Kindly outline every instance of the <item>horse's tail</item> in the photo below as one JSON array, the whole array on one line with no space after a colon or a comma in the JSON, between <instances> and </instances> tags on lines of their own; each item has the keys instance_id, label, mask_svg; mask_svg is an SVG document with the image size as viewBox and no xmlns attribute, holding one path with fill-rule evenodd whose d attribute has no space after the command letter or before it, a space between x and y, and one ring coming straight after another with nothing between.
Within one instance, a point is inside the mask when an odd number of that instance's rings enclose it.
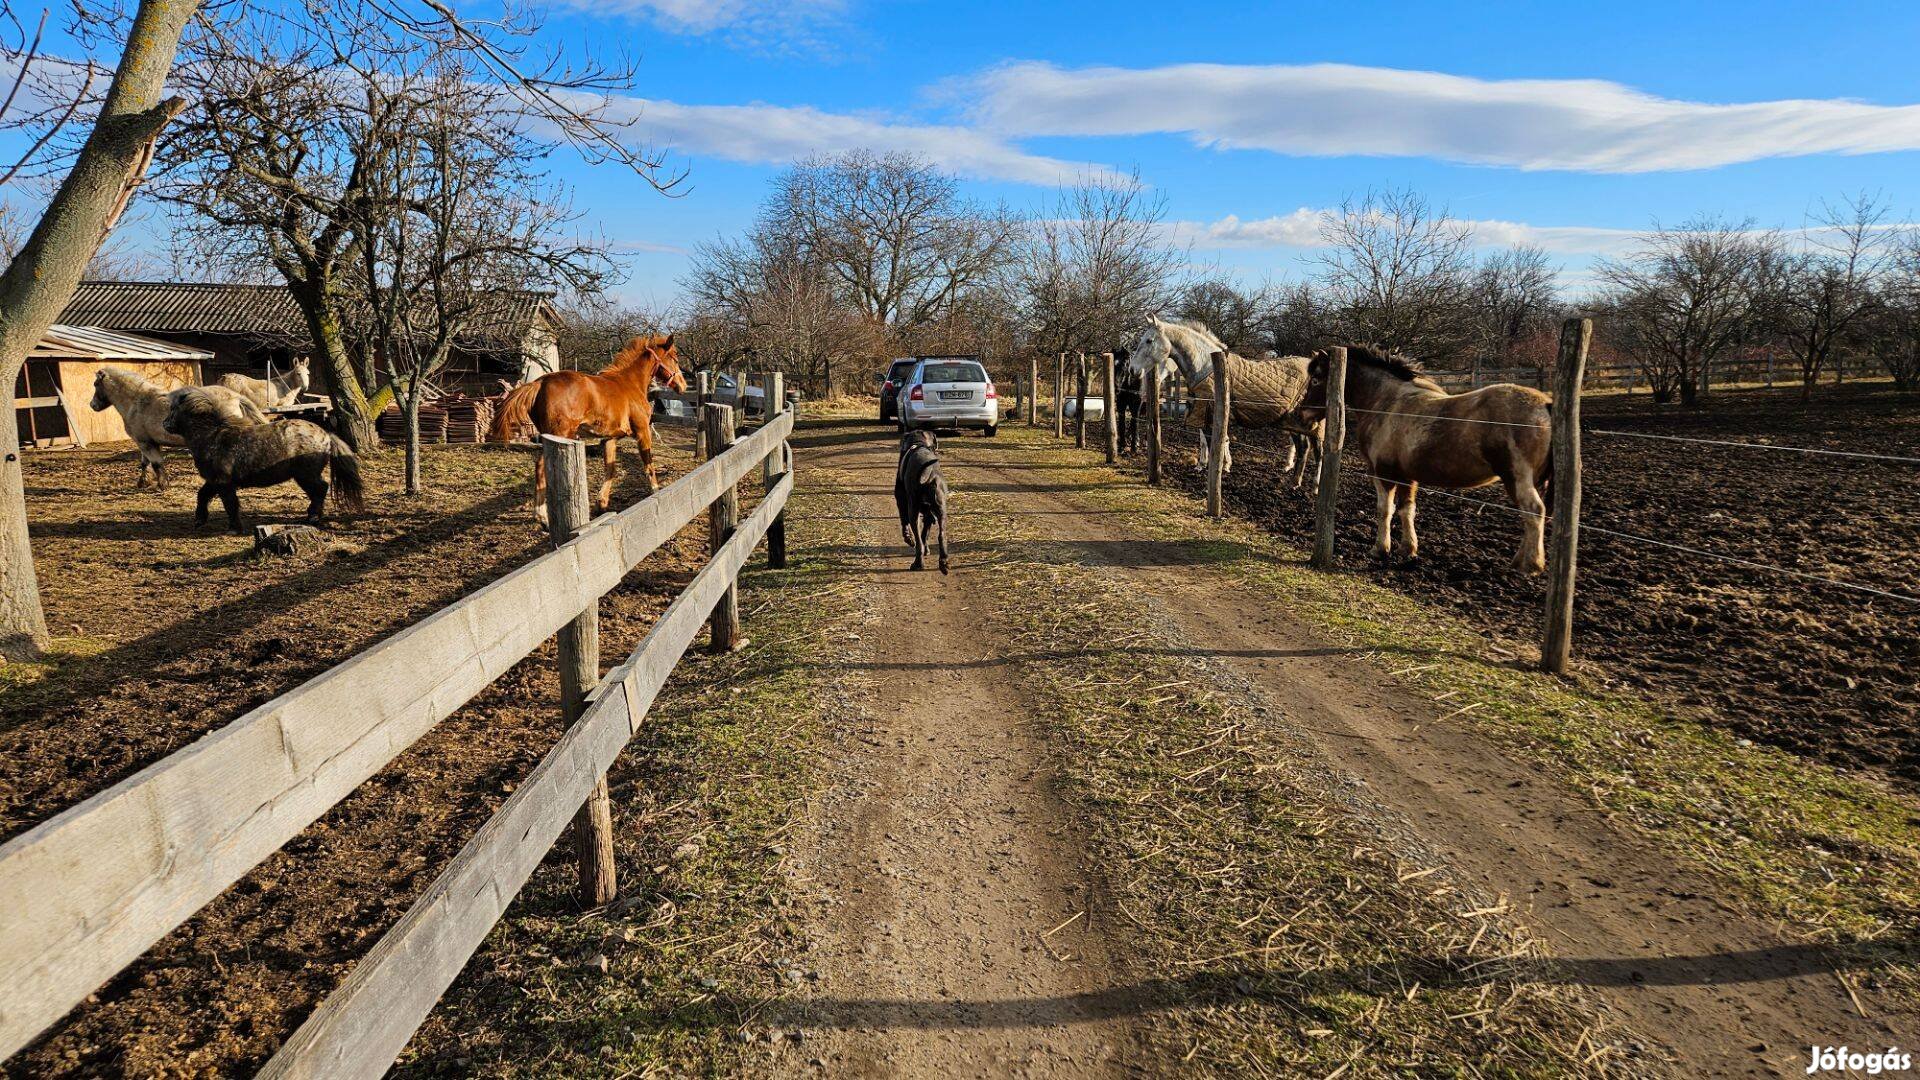
<instances>
[{"instance_id":1,"label":"horse's tail","mask_svg":"<svg viewBox=\"0 0 1920 1080\"><path fill-rule=\"evenodd\" d=\"M336 435L330 435L330 454L329 459L333 480L332 492L338 509L353 512L361 511L365 505L364 482L357 458L351 447Z\"/></svg>"},{"instance_id":2,"label":"horse's tail","mask_svg":"<svg viewBox=\"0 0 1920 1080\"><path fill-rule=\"evenodd\" d=\"M531 425L531 407L540 389L540 380L536 379L512 389L506 394L496 415L490 435L490 441L501 442L512 441L523 427Z\"/></svg>"}]
</instances>

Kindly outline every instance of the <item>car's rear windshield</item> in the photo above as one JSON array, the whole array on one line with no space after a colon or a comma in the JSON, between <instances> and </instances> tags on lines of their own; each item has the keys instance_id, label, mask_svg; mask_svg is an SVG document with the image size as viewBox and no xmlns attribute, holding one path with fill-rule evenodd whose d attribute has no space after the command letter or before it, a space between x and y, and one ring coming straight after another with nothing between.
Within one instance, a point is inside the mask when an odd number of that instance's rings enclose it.
<instances>
[{"instance_id":1,"label":"car's rear windshield","mask_svg":"<svg viewBox=\"0 0 1920 1080\"><path fill-rule=\"evenodd\" d=\"M942 363L928 363L923 370L922 383L952 383L969 382L978 383L987 381L983 367L973 363Z\"/></svg>"},{"instance_id":2,"label":"car's rear windshield","mask_svg":"<svg viewBox=\"0 0 1920 1080\"><path fill-rule=\"evenodd\" d=\"M915 361L909 360L896 361L890 368L888 374L888 378L898 378L904 376L909 369L914 365Z\"/></svg>"}]
</instances>

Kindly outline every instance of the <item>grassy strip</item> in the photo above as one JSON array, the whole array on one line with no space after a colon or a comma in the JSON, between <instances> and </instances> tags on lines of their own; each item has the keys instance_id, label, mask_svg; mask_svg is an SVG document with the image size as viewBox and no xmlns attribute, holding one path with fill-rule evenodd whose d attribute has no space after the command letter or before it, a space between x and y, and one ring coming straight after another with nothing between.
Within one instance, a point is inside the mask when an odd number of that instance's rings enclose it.
<instances>
[{"instance_id":1,"label":"grassy strip","mask_svg":"<svg viewBox=\"0 0 1920 1080\"><path fill-rule=\"evenodd\" d=\"M1690 717L1670 714L1640 698L1603 689L1593 679L1555 680L1517 666L1515 651L1500 648L1459 620L1355 573L1318 573L1305 567L1303 551L1242 521L1208 521L1192 498L1171 490L1108 483L1077 494L1096 509L1124 511L1135 526L1157 537L1190 544L1194 555L1348 646L1428 658L1418 665L1396 664L1404 680L1461 705L1478 704L1454 722L1475 724L1510 749L1534 759L1606 810L1734 887L1734 899L1801 939L1850 946L1839 960L1849 987L1886 988L1908 1004L1920 1000L1920 873L1920 806L1868 779L1734 737ZM1116 472L1027 429L1011 428L1001 436L1049 445L1063 467L1048 478L1062 484L1111 482Z\"/></svg>"},{"instance_id":2,"label":"grassy strip","mask_svg":"<svg viewBox=\"0 0 1920 1080\"><path fill-rule=\"evenodd\" d=\"M742 579L741 600L747 646L719 658L693 648L612 774L617 858L624 896L607 908L582 914L572 896L574 875L565 838L527 887L411 1045L396 1071L401 1075L594 1077L734 1073L743 1072L755 1015L786 992L787 958L799 955L798 917L781 872L785 839L818 782L818 737L839 699L820 673L829 647L827 629L852 618L860 599L842 581L840 558L821 551L847 543L855 529L848 496L798 492L791 507L796 528L787 571L752 571Z\"/></svg>"},{"instance_id":3,"label":"grassy strip","mask_svg":"<svg viewBox=\"0 0 1920 1080\"><path fill-rule=\"evenodd\" d=\"M1030 518L976 515L972 529L986 529L1003 587L994 590L997 614L1014 640L1041 640L1076 659L1024 664L1024 687L1039 698L1066 794L1079 806L1119 909L1134 927L1135 951L1165 1003L1148 1022L1149 1059L1181 1061L1202 1072L1237 1075L1603 1076L1616 1067L1644 1075L1661 1069L1575 990L1532 980L1534 948L1504 916L1506 909L1459 891L1438 861L1392 851L1366 816L1341 799L1341 785L1315 771L1283 725L1247 707L1251 696L1166 627L1147 622L1103 572L1033 561Z\"/></svg>"}]
</instances>

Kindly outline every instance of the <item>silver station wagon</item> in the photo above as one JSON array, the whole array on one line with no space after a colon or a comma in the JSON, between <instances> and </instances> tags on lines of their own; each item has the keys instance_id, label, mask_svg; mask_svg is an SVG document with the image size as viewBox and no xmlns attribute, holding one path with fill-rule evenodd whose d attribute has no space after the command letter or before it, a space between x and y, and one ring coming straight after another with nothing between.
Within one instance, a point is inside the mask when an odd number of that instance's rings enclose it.
<instances>
[{"instance_id":1,"label":"silver station wagon","mask_svg":"<svg viewBox=\"0 0 1920 1080\"><path fill-rule=\"evenodd\" d=\"M975 357L931 357L918 360L902 380L897 393L897 415L902 430L956 428L980 428L988 437L997 434L998 404L996 390L981 362Z\"/></svg>"}]
</instances>

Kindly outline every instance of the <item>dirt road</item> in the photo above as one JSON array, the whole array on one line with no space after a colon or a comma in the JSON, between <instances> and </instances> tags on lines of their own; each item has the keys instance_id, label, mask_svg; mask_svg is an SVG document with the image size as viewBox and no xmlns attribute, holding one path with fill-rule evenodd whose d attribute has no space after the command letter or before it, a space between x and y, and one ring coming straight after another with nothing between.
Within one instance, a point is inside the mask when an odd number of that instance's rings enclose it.
<instances>
[{"instance_id":1,"label":"dirt road","mask_svg":"<svg viewBox=\"0 0 1920 1080\"><path fill-rule=\"evenodd\" d=\"M833 793L818 806L809 869L819 981L802 1022L832 1033L814 1054L835 1073L906 1075L1094 1075L1129 1063L1128 1008L1106 997L1124 987L1122 929L1101 910L1099 872L1076 863L1075 821L1048 789L1046 749L1023 727L1019 687L997 676L1012 643L996 639L983 611L992 575L970 563L963 538L953 577L906 572L891 504L892 440L876 429L868 440L844 429L809 452L813 473L853 477L872 519L866 568L875 619L848 668L873 675L872 725L848 745ZM1808 1044L1909 1045L1919 1033L1860 1015L1823 949L1794 945L1716 900L1715 884L1613 827L1534 763L1512 758L1435 706L1282 614L1250 608L1242 589L1200 567L1182 546L1133 533L1122 514L1092 513L1048 469L1066 464L1051 451L968 438L946 442L950 479L971 512L1035 515L1051 540L1165 613L1200 652L1219 659L1287 723L1298 725L1335 765L1354 774L1423 843L1451 858L1466 877L1515 901L1525 921L1559 959L1562 978L1590 987L1694 1075L1782 1075L1804 1071Z\"/></svg>"},{"instance_id":2,"label":"dirt road","mask_svg":"<svg viewBox=\"0 0 1920 1080\"><path fill-rule=\"evenodd\" d=\"M1126 1039L1124 1009L1094 995L1121 983L1089 868L1081 866L1071 817L1049 786L1043 751L1022 723L1028 711L1000 658L1005 650L988 628L987 575L972 567L948 576L907 571L891 499L894 462L889 439L876 438L829 450L806 463L816 477L825 468L866 490L861 578L872 599L872 623L845 666L872 674L868 724L848 739L834 768L841 780L820 804L810 875L819 917L812 960L822 992L794 1021L829 1033L827 1046L806 1051L840 1076L1098 1076L1112 1071Z\"/></svg>"}]
</instances>

